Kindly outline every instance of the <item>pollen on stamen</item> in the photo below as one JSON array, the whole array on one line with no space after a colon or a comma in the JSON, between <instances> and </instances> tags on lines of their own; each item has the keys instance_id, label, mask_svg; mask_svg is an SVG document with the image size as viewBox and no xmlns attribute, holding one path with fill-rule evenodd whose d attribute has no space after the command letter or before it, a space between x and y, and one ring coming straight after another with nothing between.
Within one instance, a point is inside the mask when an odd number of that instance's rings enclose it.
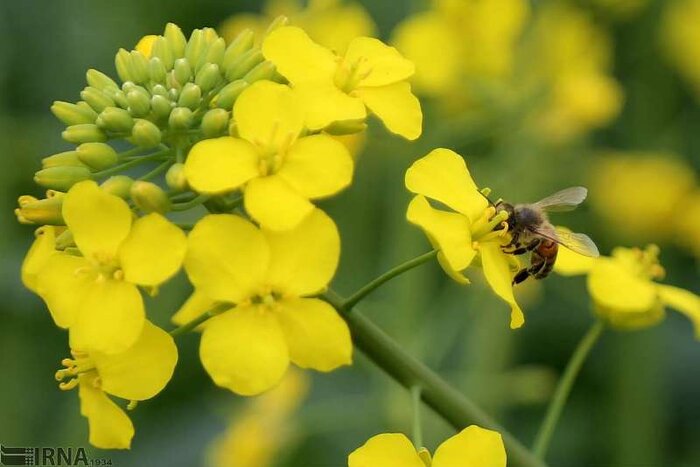
<instances>
[{"instance_id":1,"label":"pollen on stamen","mask_svg":"<svg viewBox=\"0 0 700 467\"><path fill-rule=\"evenodd\" d=\"M59 389L63 390L65 391L70 390L78 386L79 382L78 378L74 378L66 382L63 382L59 383Z\"/></svg>"},{"instance_id":2,"label":"pollen on stamen","mask_svg":"<svg viewBox=\"0 0 700 467\"><path fill-rule=\"evenodd\" d=\"M114 270L113 276L112 274L113 279L118 280L123 280L124 278L124 274L123 270L119 269L118 268L115 272Z\"/></svg>"}]
</instances>

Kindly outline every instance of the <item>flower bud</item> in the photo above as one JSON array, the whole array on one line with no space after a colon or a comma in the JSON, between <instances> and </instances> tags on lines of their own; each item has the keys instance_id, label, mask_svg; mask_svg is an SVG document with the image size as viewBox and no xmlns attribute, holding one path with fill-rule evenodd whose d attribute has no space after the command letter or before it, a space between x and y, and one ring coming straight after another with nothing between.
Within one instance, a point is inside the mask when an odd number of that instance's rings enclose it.
<instances>
[{"instance_id":1,"label":"flower bud","mask_svg":"<svg viewBox=\"0 0 700 467\"><path fill-rule=\"evenodd\" d=\"M98 126L104 130L116 133L130 132L134 122L128 111L118 107L106 107L99 115L96 121L97 126Z\"/></svg>"},{"instance_id":2,"label":"flower bud","mask_svg":"<svg viewBox=\"0 0 700 467\"><path fill-rule=\"evenodd\" d=\"M271 79L274 75L276 71L276 67L272 62L268 61L264 61L256 66L244 76L244 80L249 83L253 83L260 80L267 80Z\"/></svg>"},{"instance_id":3,"label":"flower bud","mask_svg":"<svg viewBox=\"0 0 700 467\"><path fill-rule=\"evenodd\" d=\"M187 43L185 50L185 57L191 66L195 67L204 51L205 51L206 45L203 31L199 29L196 29L192 31L189 41Z\"/></svg>"},{"instance_id":4,"label":"flower bud","mask_svg":"<svg viewBox=\"0 0 700 467\"><path fill-rule=\"evenodd\" d=\"M117 105L122 108L127 109L129 106L126 94L121 90L117 90L113 93L112 93L110 97L114 100Z\"/></svg>"},{"instance_id":5,"label":"flower bud","mask_svg":"<svg viewBox=\"0 0 700 467\"><path fill-rule=\"evenodd\" d=\"M358 133L363 131L368 127L364 119L358 119L354 120L335 121L323 130L329 134L338 136Z\"/></svg>"},{"instance_id":6,"label":"flower bud","mask_svg":"<svg viewBox=\"0 0 700 467\"><path fill-rule=\"evenodd\" d=\"M214 88L222 79L222 77L219 71L219 66L213 63L208 63L202 67L196 75L195 79L195 83L201 88L203 92L207 92Z\"/></svg>"},{"instance_id":7,"label":"flower bud","mask_svg":"<svg viewBox=\"0 0 700 467\"><path fill-rule=\"evenodd\" d=\"M163 62L160 58L156 57L152 57L148 63L148 69L150 80L153 82L160 83L165 82L166 78L167 71L165 66Z\"/></svg>"},{"instance_id":8,"label":"flower bud","mask_svg":"<svg viewBox=\"0 0 700 467\"><path fill-rule=\"evenodd\" d=\"M66 229L55 238L55 248L58 250L64 250L67 248L76 247L73 234L71 230Z\"/></svg>"},{"instance_id":9,"label":"flower bud","mask_svg":"<svg viewBox=\"0 0 700 467\"><path fill-rule=\"evenodd\" d=\"M132 81L139 84L148 82L149 78L148 67L148 59L140 52L135 50L130 52L131 59L130 64L130 72L132 77Z\"/></svg>"},{"instance_id":10,"label":"flower bud","mask_svg":"<svg viewBox=\"0 0 700 467\"><path fill-rule=\"evenodd\" d=\"M173 23L167 23L163 36L165 39L175 58L179 58L184 56L187 43L187 40L179 27Z\"/></svg>"},{"instance_id":11,"label":"flower bud","mask_svg":"<svg viewBox=\"0 0 700 467\"><path fill-rule=\"evenodd\" d=\"M155 124L147 120L137 119L135 121L134 127L132 128L131 141L138 146L148 148L157 146L161 141L161 131Z\"/></svg>"},{"instance_id":12,"label":"flower bud","mask_svg":"<svg viewBox=\"0 0 700 467\"><path fill-rule=\"evenodd\" d=\"M108 139L103 131L95 124L79 124L77 125L72 125L66 128L62 133L62 137L65 141L76 144L79 144L87 142L104 142Z\"/></svg>"},{"instance_id":13,"label":"flower bud","mask_svg":"<svg viewBox=\"0 0 700 467\"><path fill-rule=\"evenodd\" d=\"M95 69L89 69L86 74L86 80L89 85L90 86L99 90L104 91L108 89L119 89L119 87L115 81L105 74Z\"/></svg>"},{"instance_id":14,"label":"flower bud","mask_svg":"<svg viewBox=\"0 0 700 467\"><path fill-rule=\"evenodd\" d=\"M192 112L189 108L183 107L177 107L172 110L170 114L168 123L171 128L176 129L186 129L190 127L193 121L193 116Z\"/></svg>"},{"instance_id":15,"label":"flower bud","mask_svg":"<svg viewBox=\"0 0 700 467\"><path fill-rule=\"evenodd\" d=\"M212 101L213 104L222 109L231 110L234 103L237 98L241 93L244 90L248 87L249 83L244 80L237 80L228 84L216 95Z\"/></svg>"},{"instance_id":16,"label":"flower bud","mask_svg":"<svg viewBox=\"0 0 700 467\"><path fill-rule=\"evenodd\" d=\"M135 182L132 178L125 175L118 175L108 178L99 186L106 192L124 199L127 199L130 195L131 186Z\"/></svg>"},{"instance_id":17,"label":"flower bud","mask_svg":"<svg viewBox=\"0 0 700 467\"><path fill-rule=\"evenodd\" d=\"M180 58L175 61L173 69L173 75L175 79L180 85L184 85L185 83L189 82L192 77L192 71L189 62L184 58Z\"/></svg>"},{"instance_id":18,"label":"flower bud","mask_svg":"<svg viewBox=\"0 0 700 467\"><path fill-rule=\"evenodd\" d=\"M129 107L130 112L133 116L140 117L144 117L149 113L150 109L150 95L146 92L142 92L137 89L133 89L127 93L127 100Z\"/></svg>"},{"instance_id":19,"label":"flower bud","mask_svg":"<svg viewBox=\"0 0 700 467\"><path fill-rule=\"evenodd\" d=\"M94 123L94 122L98 114L88 106L80 106L76 104L60 101L55 101L51 107L51 113L63 123L68 126L73 125L89 123Z\"/></svg>"},{"instance_id":20,"label":"flower bud","mask_svg":"<svg viewBox=\"0 0 700 467\"><path fill-rule=\"evenodd\" d=\"M230 82L241 78L261 62L263 62L264 58L261 51L257 49L252 49L245 53L236 60L231 63L225 71L225 76Z\"/></svg>"},{"instance_id":21,"label":"flower bud","mask_svg":"<svg viewBox=\"0 0 700 467\"><path fill-rule=\"evenodd\" d=\"M99 113L107 107L115 105L114 101L104 93L98 89L90 86L84 89L80 94L82 99L90 105L90 107Z\"/></svg>"},{"instance_id":22,"label":"flower bud","mask_svg":"<svg viewBox=\"0 0 700 467\"><path fill-rule=\"evenodd\" d=\"M122 48L117 53L115 57L115 65L117 73L119 77L123 82L132 81L133 77L131 73L130 68L131 57L128 51Z\"/></svg>"},{"instance_id":23,"label":"flower bud","mask_svg":"<svg viewBox=\"0 0 700 467\"><path fill-rule=\"evenodd\" d=\"M65 225L62 215L62 203L64 194L50 191L47 194L47 199L38 199L28 195L20 196L18 200L19 207L15 210L15 214L19 222L23 224L60 225Z\"/></svg>"},{"instance_id":24,"label":"flower bud","mask_svg":"<svg viewBox=\"0 0 700 467\"><path fill-rule=\"evenodd\" d=\"M66 151L49 156L42 159L42 168L56 167L63 166L86 166L79 159L76 151Z\"/></svg>"},{"instance_id":25,"label":"flower bud","mask_svg":"<svg viewBox=\"0 0 700 467\"><path fill-rule=\"evenodd\" d=\"M166 119L169 115L171 111L173 103L167 98L160 95L154 95L151 99L151 108L156 119L161 120Z\"/></svg>"},{"instance_id":26,"label":"flower bud","mask_svg":"<svg viewBox=\"0 0 700 467\"><path fill-rule=\"evenodd\" d=\"M151 90L151 93L153 96L158 95L165 97L169 96L168 95L168 90L165 86L161 84L156 84L158 85L153 86Z\"/></svg>"},{"instance_id":27,"label":"flower bud","mask_svg":"<svg viewBox=\"0 0 700 467\"><path fill-rule=\"evenodd\" d=\"M153 183L145 181L134 181L131 187L130 192L131 199L140 210L146 213L157 212L162 214L166 212L170 209L170 201L164 190L157 185Z\"/></svg>"},{"instance_id":28,"label":"flower bud","mask_svg":"<svg viewBox=\"0 0 700 467\"><path fill-rule=\"evenodd\" d=\"M209 63L216 64L220 66L223 60L224 54L226 49L226 45L224 39L219 36L209 47L207 51L204 59L204 63Z\"/></svg>"},{"instance_id":29,"label":"flower bud","mask_svg":"<svg viewBox=\"0 0 700 467\"><path fill-rule=\"evenodd\" d=\"M178 105L181 107L186 107L192 110L196 110L200 106L202 94L201 88L195 84L191 83L187 83L183 88L180 94L178 101Z\"/></svg>"},{"instance_id":30,"label":"flower bud","mask_svg":"<svg viewBox=\"0 0 700 467\"><path fill-rule=\"evenodd\" d=\"M229 120L229 113L225 110L221 108L213 109L206 112L202 120L201 127L203 133L205 137L210 138L223 135L227 132Z\"/></svg>"},{"instance_id":31,"label":"flower bud","mask_svg":"<svg viewBox=\"0 0 700 467\"><path fill-rule=\"evenodd\" d=\"M237 35L235 39L231 43L226 50L222 62L222 69L226 70L245 53L253 47L255 40L255 33L250 29L245 29Z\"/></svg>"},{"instance_id":32,"label":"flower bud","mask_svg":"<svg viewBox=\"0 0 700 467\"><path fill-rule=\"evenodd\" d=\"M79 160L91 168L98 171L106 169L117 164L119 158L115 150L109 144L93 142L81 144L76 150Z\"/></svg>"},{"instance_id":33,"label":"flower bud","mask_svg":"<svg viewBox=\"0 0 700 467\"><path fill-rule=\"evenodd\" d=\"M76 183L90 178L91 174L89 169L85 167L71 166L59 166L43 169L35 173L34 180L36 183L44 187L61 191L67 191Z\"/></svg>"},{"instance_id":34,"label":"flower bud","mask_svg":"<svg viewBox=\"0 0 700 467\"><path fill-rule=\"evenodd\" d=\"M151 54L151 58L158 58L163 65L166 71L172 69L175 58L172 50L166 39L163 37L158 37L154 42Z\"/></svg>"},{"instance_id":35,"label":"flower bud","mask_svg":"<svg viewBox=\"0 0 700 467\"><path fill-rule=\"evenodd\" d=\"M184 174L184 164L180 163L174 163L169 169L166 173L165 178L168 187L174 190L178 191L182 191L186 190L188 186L187 181Z\"/></svg>"}]
</instances>

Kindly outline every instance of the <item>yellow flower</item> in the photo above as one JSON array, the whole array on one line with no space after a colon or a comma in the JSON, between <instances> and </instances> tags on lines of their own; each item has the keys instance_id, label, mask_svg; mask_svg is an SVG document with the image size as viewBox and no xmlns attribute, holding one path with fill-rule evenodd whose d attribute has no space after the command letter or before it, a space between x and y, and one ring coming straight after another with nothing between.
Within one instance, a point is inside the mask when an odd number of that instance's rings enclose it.
<instances>
[{"instance_id":1,"label":"yellow flower","mask_svg":"<svg viewBox=\"0 0 700 467\"><path fill-rule=\"evenodd\" d=\"M299 371L290 370L278 385L266 393L252 400L241 413L236 413L225 433L213 443L210 449L208 464L214 467L266 467L272 465L282 449L291 442L296 434L296 425L293 419L294 412L299 408L308 393L309 381L305 374Z\"/></svg>"},{"instance_id":2,"label":"yellow flower","mask_svg":"<svg viewBox=\"0 0 700 467\"><path fill-rule=\"evenodd\" d=\"M56 324L70 330L71 347L87 351L117 353L125 350L132 345L141 333L145 318L143 300L136 285L154 288L167 280L179 270L185 253L186 239L182 231L163 217L154 213L132 221L132 213L125 201L102 190L92 181L84 181L73 186L64 198L62 213L82 256L53 250L53 231L46 229L29 252L24 268L25 283L44 299Z\"/></svg>"},{"instance_id":3,"label":"yellow flower","mask_svg":"<svg viewBox=\"0 0 700 467\"><path fill-rule=\"evenodd\" d=\"M687 290L653 282L664 275L664 270L658 262L659 248L652 244L644 250L636 248L615 248L611 257L587 258L565 249L561 249L554 270L563 275L587 274L588 290L594 302L596 313L611 325L623 329L635 329L648 327L656 324L664 318L666 305L674 308L687 316L693 322L696 337L700 340L700 297Z\"/></svg>"},{"instance_id":4,"label":"yellow flower","mask_svg":"<svg viewBox=\"0 0 700 467\"><path fill-rule=\"evenodd\" d=\"M223 137L201 141L192 148L185 163L184 173L190 186L200 193L218 194L232 191L243 187L245 207L249 214L263 226L277 230L292 229L315 209L310 200L333 195L350 184L353 171L353 161L344 145L325 134L303 136L303 113L294 93L286 86L267 81L261 81L253 84L242 93L236 101L233 112L239 137Z\"/></svg>"},{"instance_id":5,"label":"yellow flower","mask_svg":"<svg viewBox=\"0 0 700 467\"><path fill-rule=\"evenodd\" d=\"M676 233L676 238L679 243L686 248L700 260L700 189L696 189L693 194L687 197L683 207L684 211L683 215L674 216L674 225Z\"/></svg>"},{"instance_id":6,"label":"yellow flower","mask_svg":"<svg viewBox=\"0 0 700 467\"><path fill-rule=\"evenodd\" d=\"M411 140L418 138L422 130L422 115L419 101L412 93L407 79L414 73L414 64L401 56L397 50L384 44L379 40L367 37L358 37L351 42L343 56L339 57L329 50L313 42L302 29L295 27L281 27L269 33L262 46L264 57L275 64L279 72L290 81L304 106L306 114L306 126L312 130L319 130L337 121L358 120L365 118L367 108L379 118L390 131Z\"/></svg>"},{"instance_id":7,"label":"yellow flower","mask_svg":"<svg viewBox=\"0 0 700 467\"><path fill-rule=\"evenodd\" d=\"M497 432L481 428L475 425L471 425L452 437L443 442L437 449L432 460L429 452L424 447L418 452L405 435L394 433L377 435L371 438L361 447L352 452L348 459L348 467L506 467L506 454L501 435Z\"/></svg>"},{"instance_id":8,"label":"yellow flower","mask_svg":"<svg viewBox=\"0 0 700 467\"><path fill-rule=\"evenodd\" d=\"M515 260L514 256L503 253L502 248L510 239L504 230L493 232L505 219L502 213L495 217L495 210L481 193L472 178L462 157L451 150L438 148L414 163L406 172L405 184L409 191L417 194L410 203L407 212L408 221L420 227L425 233L434 247L439 250L438 259L444 271L459 283L469 283L462 272L479 256L485 277L494 292L511 306L511 328L519 328L524 322L523 314L514 297L512 285L513 272L511 266ZM428 199L442 203L454 211L448 211L433 208L429 203Z\"/></svg>"},{"instance_id":9,"label":"yellow flower","mask_svg":"<svg viewBox=\"0 0 700 467\"><path fill-rule=\"evenodd\" d=\"M152 398L162 390L171 378L178 359L177 349L170 335L146 320L138 338L130 348L119 354L106 354L99 352L84 352L73 348L71 352L73 359L65 359L61 362L66 368L56 372L56 379L61 382L59 387L65 391L79 386L80 411L89 421L89 441L93 446L104 449L129 449L134 432L133 424L125 412L107 396L110 395L131 401L142 401Z\"/></svg>"},{"instance_id":10,"label":"yellow flower","mask_svg":"<svg viewBox=\"0 0 700 467\"><path fill-rule=\"evenodd\" d=\"M294 229L281 232L258 228L248 221L234 215L209 215L200 220L189 235L185 270L198 292L214 301L233 304L230 309L204 323L199 355L205 368L216 384L243 395L254 395L270 389L279 382L287 370L290 360L300 367L328 371L351 362L352 345L347 325L332 307L321 299L311 298L326 287L335 272L340 254L340 241L336 226L326 214L316 209Z\"/></svg>"},{"instance_id":11,"label":"yellow flower","mask_svg":"<svg viewBox=\"0 0 700 467\"><path fill-rule=\"evenodd\" d=\"M134 49L142 54L148 58L151 56L152 49L154 44L159 36L155 35L146 35L141 38L136 45Z\"/></svg>"},{"instance_id":12,"label":"yellow flower","mask_svg":"<svg viewBox=\"0 0 700 467\"><path fill-rule=\"evenodd\" d=\"M262 15L247 13L237 14L226 20L220 27L221 35L229 42L245 29L251 29L256 33L256 37L263 37L270 23L282 15L289 17L290 24L300 27L306 31L314 41L330 49L341 53L345 51L348 45L354 38L362 36L374 36L376 28L371 17L365 9L357 2L337 0L310 0L306 8L302 8L302 2L298 0L268 0L262 10Z\"/></svg>"},{"instance_id":13,"label":"yellow flower","mask_svg":"<svg viewBox=\"0 0 700 467\"><path fill-rule=\"evenodd\" d=\"M661 37L668 57L672 64L676 67L683 77L694 89L696 97L700 97L700 29L696 26L700 20L700 0L679 0L668 3L662 19Z\"/></svg>"}]
</instances>

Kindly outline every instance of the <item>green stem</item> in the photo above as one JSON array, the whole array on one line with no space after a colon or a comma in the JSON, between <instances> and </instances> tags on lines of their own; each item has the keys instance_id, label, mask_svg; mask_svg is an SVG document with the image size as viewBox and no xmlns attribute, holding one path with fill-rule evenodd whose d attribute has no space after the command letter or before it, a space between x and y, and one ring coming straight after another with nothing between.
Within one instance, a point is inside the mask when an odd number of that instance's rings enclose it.
<instances>
[{"instance_id":1,"label":"green stem","mask_svg":"<svg viewBox=\"0 0 700 467\"><path fill-rule=\"evenodd\" d=\"M173 330L169 332L171 336L176 337L193 330L201 324L213 317L233 307L229 304L218 304L211 309L203 313L197 317Z\"/></svg>"},{"instance_id":2,"label":"green stem","mask_svg":"<svg viewBox=\"0 0 700 467\"><path fill-rule=\"evenodd\" d=\"M601 336L605 326L602 321L597 320L590 328L578 344L567 365L565 371L558 384L552 399L547 409L546 415L538 432L533 447L533 452L542 460L545 456L555 429L576 379L584 362L592 349Z\"/></svg>"},{"instance_id":3,"label":"green stem","mask_svg":"<svg viewBox=\"0 0 700 467\"><path fill-rule=\"evenodd\" d=\"M413 412L413 428L412 432L413 436L413 443L416 449L420 449L423 445L422 426L420 409L421 411L421 395L422 389L418 384L410 388Z\"/></svg>"},{"instance_id":4,"label":"green stem","mask_svg":"<svg viewBox=\"0 0 700 467\"><path fill-rule=\"evenodd\" d=\"M459 431L472 424L500 432L508 453L509 465L524 467L546 467L545 463L536 457L511 434L498 424L479 407L421 362L410 355L394 340L367 318L357 312L343 314L342 305L346 302L330 289L323 297L339 311L349 326L355 346L394 380L406 388L410 388L417 385L421 387L421 399L446 421Z\"/></svg>"},{"instance_id":5,"label":"green stem","mask_svg":"<svg viewBox=\"0 0 700 467\"><path fill-rule=\"evenodd\" d=\"M158 166L149 172L138 178L140 180L147 181L160 174L168 169L173 162L170 160L166 160Z\"/></svg>"},{"instance_id":6,"label":"green stem","mask_svg":"<svg viewBox=\"0 0 700 467\"><path fill-rule=\"evenodd\" d=\"M181 203L172 204L171 210L175 211L184 211L192 208L202 204L206 202L210 199L210 195L200 195L189 201Z\"/></svg>"},{"instance_id":7,"label":"green stem","mask_svg":"<svg viewBox=\"0 0 700 467\"><path fill-rule=\"evenodd\" d=\"M346 299L339 306L339 310L344 312L349 311L359 302L364 298L382 285L395 277L428 261L436 256L438 252L436 249L405 262L395 267L373 280Z\"/></svg>"},{"instance_id":8,"label":"green stem","mask_svg":"<svg viewBox=\"0 0 700 467\"><path fill-rule=\"evenodd\" d=\"M161 151L144 156L141 156L105 170L96 172L92 174L92 178L100 178L110 176L121 172L132 167L139 165L170 154L172 150L169 149Z\"/></svg>"}]
</instances>

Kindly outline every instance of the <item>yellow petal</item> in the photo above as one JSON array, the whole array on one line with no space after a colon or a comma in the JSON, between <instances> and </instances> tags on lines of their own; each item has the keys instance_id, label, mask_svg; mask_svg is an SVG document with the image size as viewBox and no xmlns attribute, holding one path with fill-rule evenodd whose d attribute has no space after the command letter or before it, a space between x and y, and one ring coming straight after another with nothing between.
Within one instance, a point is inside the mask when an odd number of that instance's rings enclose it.
<instances>
[{"instance_id":1,"label":"yellow petal","mask_svg":"<svg viewBox=\"0 0 700 467\"><path fill-rule=\"evenodd\" d=\"M116 354L105 354L98 352L91 352L90 356L94 362L102 383L102 390L108 393L127 400L145 400L153 397L161 391L171 379L178 357L178 352L172 337L166 332L146 320L142 332L136 342L124 352Z\"/></svg>"},{"instance_id":2,"label":"yellow petal","mask_svg":"<svg viewBox=\"0 0 700 467\"><path fill-rule=\"evenodd\" d=\"M120 264L124 272L125 281L145 286L157 286L172 277L179 270L185 255L187 241L184 232L158 213L152 213L135 221L129 235L120 248L119 253Z\"/></svg>"},{"instance_id":3,"label":"yellow petal","mask_svg":"<svg viewBox=\"0 0 700 467\"><path fill-rule=\"evenodd\" d=\"M589 272L592 268L597 258L588 257L572 251L567 248L559 248L556 261L554 267L555 272L564 276L571 276L585 274Z\"/></svg>"},{"instance_id":4,"label":"yellow petal","mask_svg":"<svg viewBox=\"0 0 700 467\"><path fill-rule=\"evenodd\" d=\"M235 215L222 214L205 216L195 226L188 238L188 246L185 261L185 269L193 285L204 294L214 300L237 303L253 295L258 290L269 264L269 248L262 233L251 223Z\"/></svg>"},{"instance_id":5,"label":"yellow petal","mask_svg":"<svg viewBox=\"0 0 700 467\"><path fill-rule=\"evenodd\" d=\"M352 94L360 98L369 109L381 120L388 130L409 140L416 140L422 134L422 113L420 103L411 91L410 84L405 81L378 87L364 87L356 89Z\"/></svg>"},{"instance_id":6,"label":"yellow petal","mask_svg":"<svg viewBox=\"0 0 700 467\"><path fill-rule=\"evenodd\" d=\"M207 311L213 308L216 303L216 301L210 298L205 294L199 290L195 289L191 295L175 314L171 318L172 323L181 326L200 316ZM196 329L200 331L206 322Z\"/></svg>"},{"instance_id":7,"label":"yellow petal","mask_svg":"<svg viewBox=\"0 0 700 467\"><path fill-rule=\"evenodd\" d=\"M332 279L337 267L340 255L340 237L336 226L332 219L320 209L315 209L298 226L291 230L277 231L263 229L264 234L271 249L271 259L266 281L278 292L294 296L312 295L323 291Z\"/></svg>"},{"instance_id":8,"label":"yellow petal","mask_svg":"<svg viewBox=\"0 0 700 467\"><path fill-rule=\"evenodd\" d=\"M268 81L258 81L251 85L241 93L234 104L233 113L236 122L238 134L243 138L256 145L259 151L274 153L280 148L284 149L297 138L303 127L304 121L304 113L297 96L288 86Z\"/></svg>"},{"instance_id":9,"label":"yellow petal","mask_svg":"<svg viewBox=\"0 0 700 467\"><path fill-rule=\"evenodd\" d=\"M348 460L348 467L425 467L415 448L405 435L396 433L379 434L371 438L362 446L358 448L349 455Z\"/></svg>"},{"instance_id":10,"label":"yellow petal","mask_svg":"<svg viewBox=\"0 0 700 467\"><path fill-rule=\"evenodd\" d=\"M90 264L85 258L58 252L49 258L37 277L37 293L45 302L57 326L67 328L75 322L76 316L81 303L90 286L95 281L95 275L91 271Z\"/></svg>"},{"instance_id":11,"label":"yellow petal","mask_svg":"<svg viewBox=\"0 0 700 467\"><path fill-rule=\"evenodd\" d=\"M329 50L313 42L301 28L288 26L279 28L271 32L265 39L262 46L262 51L265 58L275 64L278 71L293 84L310 81L315 82L331 82L337 67L336 56Z\"/></svg>"},{"instance_id":12,"label":"yellow petal","mask_svg":"<svg viewBox=\"0 0 700 467\"><path fill-rule=\"evenodd\" d=\"M443 442L437 449L433 458L432 467L506 467L506 454L501 435L497 432L471 425L456 435Z\"/></svg>"},{"instance_id":13,"label":"yellow petal","mask_svg":"<svg viewBox=\"0 0 700 467\"><path fill-rule=\"evenodd\" d=\"M368 37L356 37L349 45L342 64L349 67L357 65L357 75L365 77L359 82L359 86L366 87L373 87L389 85L406 79L413 75L415 68L414 64L405 58L393 47L387 45L377 39Z\"/></svg>"},{"instance_id":14,"label":"yellow petal","mask_svg":"<svg viewBox=\"0 0 700 467\"><path fill-rule=\"evenodd\" d=\"M101 449L129 449L134 435L134 427L127 414L112 401L99 389L95 387L96 374L79 375L79 393L81 414L88 419L89 427L89 440L90 444Z\"/></svg>"},{"instance_id":15,"label":"yellow petal","mask_svg":"<svg viewBox=\"0 0 700 467\"><path fill-rule=\"evenodd\" d=\"M510 326L512 330L521 327L524 322L524 316L522 311L516 301L513 293L512 276L507 255L502 252L500 245L494 242L487 242L480 245L479 250L481 257L484 274L493 291L501 298L509 304L511 308L511 317Z\"/></svg>"},{"instance_id":16,"label":"yellow petal","mask_svg":"<svg viewBox=\"0 0 700 467\"><path fill-rule=\"evenodd\" d=\"M135 46L135 50L143 54L146 58L150 58L153 46L158 37L157 35L146 35L141 38Z\"/></svg>"},{"instance_id":17,"label":"yellow petal","mask_svg":"<svg viewBox=\"0 0 700 467\"><path fill-rule=\"evenodd\" d=\"M204 367L216 384L242 395L256 395L273 387L283 378L289 364L289 355L284 335L275 317L269 311L254 307L237 307L211 319L203 332L200 347L200 357Z\"/></svg>"},{"instance_id":18,"label":"yellow petal","mask_svg":"<svg viewBox=\"0 0 700 467\"><path fill-rule=\"evenodd\" d=\"M314 135L299 139L289 150L283 164L278 173L288 184L304 197L312 199L333 195L346 187L351 183L354 165L353 160L345 146L328 135Z\"/></svg>"},{"instance_id":19,"label":"yellow petal","mask_svg":"<svg viewBox=\"0 0 700 467\"><path fill-rule=\"evenodd\" d=\"M657 288L650 280L641 278L632 273L620 262L610 258L598 258L588 276L588 288L591 295L597 304L614 312L641 312L651 309L657 300Z\"/></svg>"},{"instance_id":20,"label":"yellow petal","mask_svg":"<svg viewBox=\"0 0 700 467\"><path fill-rule=\"evenodd\" d=\"M409 204L407 211L407 220L422 229L428 237L432 245L441 252L444 260L449 266L451 271L462 271L470 265L477 252L472 247L472 242L468 219L463 215L456 213L444 211L432 208L426 199L422 196L415 196Z\"/></svg>"},{"instance_id":21,"label":"yellow petal","mask_svg":"<svg viewBox=\"0 0 700 467\"><path fill-rule=\"evenodd\" d=\"M259 174L259 157L253 145L247 141L230 137L219 137L221 138L207 139L199 142L192 147L185 162L184 173L188 183L194 190L200 193L215 194L228 192L236 189Z\"/></svg>"},{"instance_id":22,"label":"yellow petal","mask_svg":"<svg viewBox=\"0 0 700 467\"><path fill-rule=\"evenodd\" d=\"M64 197L62 211L64 219L74 238L76 244L84 256L106 260L115 258L120 244L127 236L131 227L132 215L128 205L123 199L107 193L99 188L94 181L83 181L73 186Z\"/></svg>"},{"instance_id":23,"label":"yellow petal","mask_svg":"<svg viewBox=\"0 0 700 467\"><path fill-rule=\"evenodd\" d=\"M307 216L313 211L314 205L305 197L289 185L281 176L275 175L251 180L246 187L244 194L244 203L246 211L262 226L274 230L286 230L294 228Z\"/></svg>"},{"instance_id":24,"label":"yellow petal","mask_svg":"<svg viewBox=\"0 0 700 467\"><path fill-rule=\"evenodd\" d=\"M90 352L96 351L111 354L123 352L133 345L141 333L145 322L145 312L142 298L136 286L126 282L103 278L91 283L85 292L80 303L75 321L70 328L70 345L72 349Z\"/></svg>"},{"instance_id":25,"label":"yellow petal","mask_svg":"<svg viewBox=\"0 0 700 467\"><path fill-rule=\"evenodd\" d=\"M57 252L55 249L55 227L51 226L42 226L35 231L35 239L26 255L21 268L21 276L23 284L31 291L37 293L37 277L43 270L49 258Z\"/></svg>"},{"instance_id":26,"label":"yellow petal","mask_svg":"<svg viewBox=\"0 0 700 467\"><path fill-rule=\"evenodd\" d=\"M366 115L365 105L360 98L351 96L343 92L332 83L302 83L295 86L294 90L304 111L305 119L305 125L312 130L318 130L326 127L335 121L356 120L364 119Z\"/></svg>"},{"instance_id":27,"label":"yellow petal","mask_svg":"<svg viewBox=\"0 0 700 467\"><path fill-rule=\"evenodd\" d=\"M405 179L406 188L410 191L441 202L458 212L465 214L473 223L477 220L488 206L488 201L478 192L478 188L471 176L464 160L460 155L448 149L439 148L432 151L427 155L413 163L406 172Z\"/></svg>"},{"instance_id":28,"label":"yellow petal","mask_svg":"<svg viewBox=\"0 0 700 467\"><path fill-rule=\"evenodd\" d=\"M278 314L280 326L285 334L291 361L302 368L310 368L320 371L328 372L341 366L352 364L352 344L349 330L345 322L331 305L319 299L290 299L280 301L279 306L276 310Z\"/></svg>"},{"instance_id":29,"label":"yellow petal","mask_svg":"<svg viewBox=\"0 0 700 467\"><path fill-rule=\"evenodd\" d=\"M677 310L687 316L693 323L696 338L700 340L700 297L690 291L672 286L664 285L659 285L658 290L660 297L665 304Z\"/></svg>"}]
</instances>

